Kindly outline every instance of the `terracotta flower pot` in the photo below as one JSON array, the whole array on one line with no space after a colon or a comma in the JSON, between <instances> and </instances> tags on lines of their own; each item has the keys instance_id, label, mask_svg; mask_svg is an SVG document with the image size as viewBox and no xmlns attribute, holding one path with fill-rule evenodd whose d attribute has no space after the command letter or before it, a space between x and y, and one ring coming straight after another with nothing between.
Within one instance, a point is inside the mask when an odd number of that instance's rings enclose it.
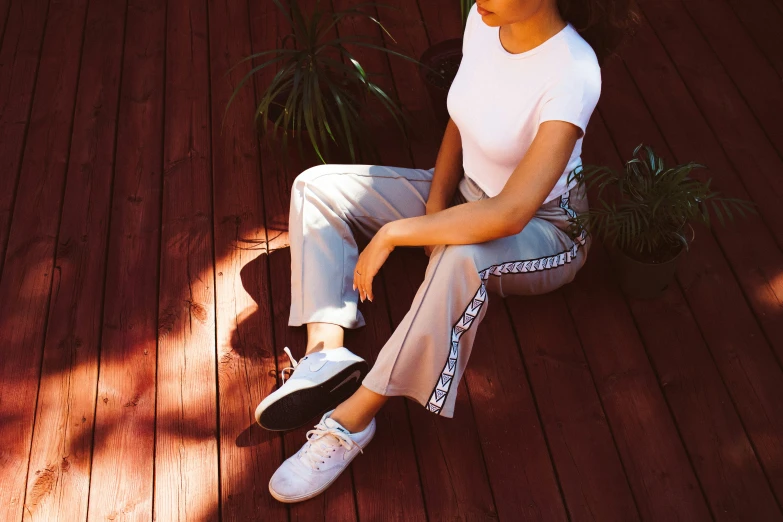
<instances>
[{"instance_id":1,"label":"terracotta flower pot","mask_svg":"<svg viewBox=\"0 0 783 522\"><path fill-rule=\"evenodd\" d=\"M430 47L424 52L419 60L422 64L419 68L419 73L427 89L436 117L441 124L445 126L449 118L447 107L447 96L462 59L462 37L443 41Z\"/></svg>"},{"instance_id":2,"label":"terracotta flower pot","mask_svg":"<svg viewBox=\"0 0 783 522\"><path fill-rule=\"evenodd\" d=\"M681 249L672 259L659 263L643 262L632 258L617 248L609 248L610 256L616 268L616 272L619 283L624 293L630 297L642 299L650 299L661 295L675 279L678 263L685 249Z\"/></svg>"}]
</instances>

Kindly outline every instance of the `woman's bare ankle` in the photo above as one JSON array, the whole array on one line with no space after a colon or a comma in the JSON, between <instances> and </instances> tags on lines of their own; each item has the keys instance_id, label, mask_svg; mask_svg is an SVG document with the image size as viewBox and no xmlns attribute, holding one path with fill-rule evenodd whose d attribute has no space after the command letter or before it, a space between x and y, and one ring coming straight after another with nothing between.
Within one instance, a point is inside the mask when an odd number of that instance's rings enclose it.
<instances>
[{"instance_id":1,"label":"woman's bare ankle","mask_svg":"<svg viewBox=\"0 0 783 522\"><path fill-rule=\"evenodd\" d=\"M372 420L373 417L365 418L361 416L351 415L344 415L336 409L329 417L337 422L351 433L358 433L366 429Z\"/></svg>"},{"instance_id":2,"label":"woman's bare ankle","mask_svg":"<svg viewBox=\"0 0 783 522\"><path fill-rule=\"evenodd\" d=\"M306 354L340 347L344 346L344 329L338 325L330 323L307 323L308 338L306 348Z\"/></svg>"},{"instance_id":3,"label":"woman's bare ankle","mask_svg":"<svg viewBox=\"0 0 783 522\"><path fill-rule=\"evenodd\" d=\"M367 428L373 418L389 398L371 391L364 386L360 386L360 388L350 397L335 408L330 417L352 433L360 432Z\"/></svg>"}]
</instances>

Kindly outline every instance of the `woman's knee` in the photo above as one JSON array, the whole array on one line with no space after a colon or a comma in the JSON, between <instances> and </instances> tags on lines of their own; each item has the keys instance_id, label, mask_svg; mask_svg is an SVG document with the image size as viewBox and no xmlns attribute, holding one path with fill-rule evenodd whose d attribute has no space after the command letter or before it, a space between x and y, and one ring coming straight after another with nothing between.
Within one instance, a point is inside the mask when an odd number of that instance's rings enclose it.
<instances>
[{"instance_id":1,"label":"woman's knee","mask_svg":"<svg viewBox=\"0 0 783 522\"><path fill-rule=\"evenodd\" d=\"M294 190L301 189L308 185L320 184L324 183L324 180L328 180L329 176L328 175L335 172L335 165L327 164L321 164L309 168L303 171L295 178L293 186Z\"/></svg>"},{"instance_id":2,"label":"woman's knee","mask_svg":"<svg viewBox=\"0 0 783 522\"><path fill-rule=\"evenodd\" d=\"M303 205L307 204L310 198L315 197L332 207L335 192L334 188L338 186L337 176L330 175L339 172L335 165L327 164L321 164L307 169L303 171L296 177L292 186L290 204L291 212L301 212Z\"/></svg>"},{"instance_id":3,"label":"woman's knee","mask_svg":"<svg viewBox=\"0 0 783 522\"><path fill-rule=\"evenodd\" d=\"M473 273L477 273L479 269L477 263L481 246L476 244L459 244L457 245L445 245L435 249L433 252L433 256L437 255L439 248L442 248L440 264L451 273L469 272Z\"/></svg>"}]
</instances>

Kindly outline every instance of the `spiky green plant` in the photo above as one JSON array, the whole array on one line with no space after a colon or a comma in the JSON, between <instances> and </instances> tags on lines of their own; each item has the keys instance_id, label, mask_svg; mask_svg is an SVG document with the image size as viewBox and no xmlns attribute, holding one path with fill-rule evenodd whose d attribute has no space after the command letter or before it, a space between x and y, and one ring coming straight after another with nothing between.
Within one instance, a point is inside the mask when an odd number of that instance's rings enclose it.
<instances>
[{"instance_id":1,"label":"spiky green plant","mask_svg":"<svg viewBox=\"0 0 783 522\"><path fill-rule=\"evenodd\" d=\"M461 12L461 16L463 29L465 28L469 12L474 4L475 4L475 0L459 0L460 4Z\"/></svg>"},{"instance_id":2,"label":"spiky green plant","mask_svg":"<svg viewBox=\"0 0 783 522\"><path fill-rule=\"evenodd\" d=\"M683 248L687 249L692 238L686 234L686 225L697 222L710 226L712 212L725 225L724 216L733 221L732 208L744 217L745 211L756 212L753 203L741 199L720 197L711 187L711 178L704 182L694 179L690 175L693 169L705 167L693 162L666 168L663 159L655 154L651 147L640 144L633 152L633 158L626 163L621 173L604 166L586 166L571 173L570 177L589 188L598 186L597 200L591 203L590 209L571 220L575 228L583 227L589 232L636 259L661 263L674 256ZM615 197L604 197L604 191L611 187Z\"/></svg>"},{"instance_id":3,"label":"spiky green plant","mask_svg":"<svg viewBox=\"0 0 783 522\"><path fill-rule=\"evenodd\" d=\"M375 23L394 41L393 37L375 16L363 10L372 7L393 7L373 2L364 2L338 12L322 9L320 0L311 13L304 13L297 0L273 0L291 26L291 32L284 37L280 48L252 54L238 63L259 58L267 60L249 71L237 86L227 104L226 111L239 90L252 75L269 67L277 66L277 72L265 89L255 113L256 119L268 117L270 109L276 106L281 112L273 121L273 135L282 129L283 147L287 149L289 134L295 139L305 130L311 145L322 162L327 162L331 143L349 152L352 161L357 162L357 151L375 150L367 125L367 119L378 117L369 110L362 111L365 95L375 96L392 116L406 139L409 120L398 102L394 100L375 83L346 45L362 47L393 55L418 64L417 60L376 43L364 35L334 37L333 31L340 21L347 17L364 17ZM265 123L258 126L264 138L268 134ZM299 149L302 155L302 140L297 138Z\"/></svg>"}]
</instances>

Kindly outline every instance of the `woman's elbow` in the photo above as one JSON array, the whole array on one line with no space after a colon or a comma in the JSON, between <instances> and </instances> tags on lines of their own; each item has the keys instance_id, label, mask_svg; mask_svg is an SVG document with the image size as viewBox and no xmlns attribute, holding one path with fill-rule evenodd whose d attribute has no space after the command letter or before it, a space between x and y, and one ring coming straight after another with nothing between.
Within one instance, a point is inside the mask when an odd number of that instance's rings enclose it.
<instances>
[{"instance_id":1,"label":"woman's elbow","mask_svg":"<svg viewBox=\"0 0 783 522\"><path fill-rule=\"evenodd\" d=\"M506 236L510 236L519 234L523 230L525 225L517 219L512 219L506 228Z\"/></svg>"},{"instance_id":2,"label":"woman's elbow","mask_svg":"<svg viewBox=\"0 0 783 522\"><path fill-rule=\"evenodd\" d=\"M497 198L496 214L501 219L503 232L505 236L515 235L521 232L533 216L535 212L531 212L527 205L523 205L519 202L508 197L501 197L500 194Z\"/></svg>"},{"instance_id":3,"label":"woman's elbow","mask_svg":"<svg viewBox=\"0 0 783 522\"><path fill-rule=\"evenodd\" d=\"M499 229L503 237L515 235L521 232L526 224L526 220L521 219L519 213L511 212L503 212L499 213L500 221Z\"/></svg>"},{"instance_id":4,"label":"woman's elbow","mask_svg":"<svg viewBox=\"0 0 783 522\"><path fill-rule=\"evenodd\" d=\"M524 218L523 213L520 209L513 205L499 205L496 214L499 220L498 228L503 235L502 237L509 236L513 236L520 233L527 223L528 220Z\"/></svg>"}]
</instances>

